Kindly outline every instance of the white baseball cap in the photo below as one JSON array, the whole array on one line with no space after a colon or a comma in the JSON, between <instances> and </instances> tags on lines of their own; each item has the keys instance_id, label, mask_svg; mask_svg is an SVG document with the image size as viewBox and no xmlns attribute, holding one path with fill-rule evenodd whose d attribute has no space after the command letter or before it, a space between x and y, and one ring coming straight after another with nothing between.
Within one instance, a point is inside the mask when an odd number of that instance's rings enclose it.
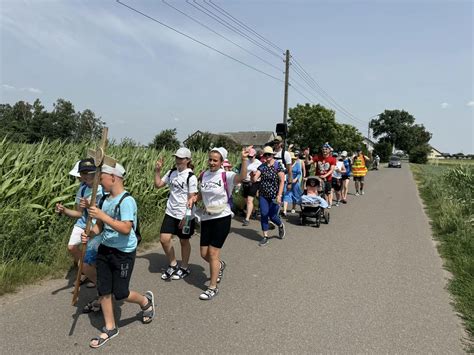
<instances>
[{"instance_id":1,"label":"white baseball cap","mask_svg":"<svg viewBox=\"0 0 474 355\"><path fill-rule=\"evenodd\" d=\"M191 152L188 148L182 147L183 148L179 148L174 155L175 156L179 158L186 158L191 159Z\"/></svg>"},{"instance_id":2,"label":"white baseball cap","mask_svg":"<svg viewBox=\"0 0 474 355\"><path fill-rule=\"evenodd\" d=\"M78 170L79 170L79 166L80 160L76 162L73 168L69 173L69 175L76 177L80 177L80 174Z\"/></svg>"},{"instance_id":3,"label":"white baseball cap","mask_svg":"<svg viewBox=\"0 0 474 355\"><path fill-rule=\"evenodd\" d=\"M121 164L117 163L116 162L115 167L114 167L107 165L106 164L102 165L101 172L104 173L111 174L118 177L123 178L125 177L126 172L124 168Z\"/></svg>"},{"instance_id":4,"label":"white baseball cap","mask_svg":"<svg viewBox=\"0 0 474 355\"><path fill-rule=\"evenodd\" d=\"M218 148L213 148L212 147L211 152L214 151L218 152L221 156L223 160L226 160L227 158L228 153L226 149L223 147L216 147Z\"/></svg>"},{"instance_id":5,"label":"white baseball cap","mask_svg":"<svg viewBox=\"0 0 474 355\"><path fill-rule=\"evenodd\" d=\"M342 157L347 157L347 153L348 155L347 151L343 150L345 151L341 151L343 152L339 155Z\"/></svg>"}]
</instances>

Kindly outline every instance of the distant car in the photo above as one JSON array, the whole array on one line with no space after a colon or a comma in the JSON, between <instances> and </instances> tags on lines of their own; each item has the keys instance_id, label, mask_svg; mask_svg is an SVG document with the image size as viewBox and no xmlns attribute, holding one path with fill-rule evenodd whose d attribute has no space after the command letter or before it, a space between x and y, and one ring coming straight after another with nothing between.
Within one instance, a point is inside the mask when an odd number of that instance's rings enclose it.
<instances>
[{"instance_id":1,"label":"distant car","mask_svg":"<svg viewBox=\"0 0 474 355\"><path fill-rule=\"evenodd\" d=\"M388 165L389 169L390 167L401 168L401 161L399 157L397 156L391 156Z\"/></svg>"}]
</instances>

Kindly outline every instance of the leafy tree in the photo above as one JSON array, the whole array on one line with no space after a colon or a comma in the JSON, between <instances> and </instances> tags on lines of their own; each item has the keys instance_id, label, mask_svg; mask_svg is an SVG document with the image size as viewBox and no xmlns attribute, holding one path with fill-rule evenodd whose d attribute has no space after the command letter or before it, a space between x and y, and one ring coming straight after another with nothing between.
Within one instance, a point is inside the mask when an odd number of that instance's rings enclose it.
<instances>
[{"instance_id":1,"label":"leafy tree","mask_svg":"<svg viewBox=\"0 0 474 355\"><path fill-rule=\"evenodd\" d=\"M298 105L294 108L290 108L288 121L289 125L288 139L298 146L309 146L312 151L318 150L324 142L329 142L335 149L340 151L345 150L349 152L354 151L359 147L362 146L363 136L354 126L346 124L340 124L335 121L335 112L326 108L321 105L314 105L307 104L303 105Z\"/></svg>"},{"instance_id":2,"label":"leafy tree","mask_svg":"<svg viewBox=\"0 0 474 355\"><path fill-rule=\"evenodd\" d=\"M332 144L337 136L338 132L338 128L335 119L335 112L326 108L321 105L312 105L308 104L302 105L299 104L295 107L289 109L288 128L288 140L302 146L308 146L313 151L320 148L324 142L329 142Z\"/></svg>"},{"instance_id":3,"label":"leafy tree","mask_svg":"<svg viewBox=\"0 0 474 355\"><path fill-rule=\"evenodd\" d=\"M405 111L395 110L386 110L380 114L378 119L374 119L370 121L369 126L373 131L373 136L376 138L383 136L385 141L390 142L392 146L402 149L401 146L406 146L405 140L408 138L406 132L414 123L415 119L412 115Z\"/></svg>"},{"instance_id":4,"label":"leafy tree","mask_svg":"<svg viewBox=\"0 0 474 355\"><path fill-rule=\"evenodd\" d=\"M176 150L180 147L180 143L176 136L177 134L177 129L176 128L172 129L167 129L163 130L158 134L154 138L152 142L149 146L158 150L166 149L167 150Z\"/></svg>"},{"instance_id":5,"label":"leafy tree","mask_svg":"<svg viewBox=\"0 0 474 355\"><path fill-rule=\"evenodd\" d=\"M2 128L1 135L6 135L13 141L31 143L38 142L44 139L52 140L56 139L78 141L86 139L94 139L100 136L101 130L105 123L95 116L91 110L87 109L82 113L76 113L71 102L63 99L58 99L52 112L47 112L38 98L32 105L23 101L19 101L14 105L4 104L0 105L0 124Z\"/></svg>"},{"instance_id":6,"label":"leafy tree","mask_svg":"<svg viewBox=\"0 0 474 355\"><path fill-rule=\"evenodd\" d=\"M381 161L386 163L389 159L391 155L392 151L392 146L390 142L384 141L380 141L374 145L374 148L373 155L379 155Z\"/></svg>"},{"instance_id":7,"label":"leafy tree","mask_svg":"<svg viewBox=\"0 0 474 355\"><path fill-rule=\"evenodd\" d=\"M193 151L208 151L213 145L212 134L209 132L202 132L201 134L189 135L185 141L186 141L185 146L189 149Z\"/></svg>"},{"instance_id":8,"label":"leafy tree","mask_svg":"<svg viewBox=\"0 0 474 355\"><path fill-rule=\"evenodd\" d=\"M423 144L412 148L409 153L409 160L411 163L426 164L428 160L428 155L431 150L431 147L427 144Z\"/></svg>"},{"instance_id":9,"label":"leafy tree","mask_svg":"<svg viewBox=\"0 0 474 355\"><path fill-rule=\"evenodd\" d=\"M77 117L77 125L75 133L75 138L77 141L86 140L95 140L100 139L102 130L105 124L100 117L96 117L94 112L89 109L87 109L82 112L78 112Z\"/></svg>"},{"instance_id":10,"label":"leafy tree","mask_svg":"<svg viewBox=\"0 0 474 355\"><path fill-rule=\"evenodd\" d=\"M330 142L335 151L339 151L345 150L349 152L354 152L360 147L364 148L363 141L364 137L357 128L351 125L345 124L336 124L337 134L333 141Z\"/></svg>"}]
</instances>

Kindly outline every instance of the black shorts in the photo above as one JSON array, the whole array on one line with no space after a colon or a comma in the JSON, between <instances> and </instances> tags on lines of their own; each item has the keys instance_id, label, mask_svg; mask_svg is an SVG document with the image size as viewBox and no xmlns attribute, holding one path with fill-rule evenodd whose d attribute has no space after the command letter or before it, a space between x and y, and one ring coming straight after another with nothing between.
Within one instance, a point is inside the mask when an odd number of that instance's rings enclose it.
<instances>
[{"instance_id":1,"label":"black shorts","mask_svg":"<svg viewBox=\"0 0 474 355\"><path fill-rule=\"evenodd\" d=\"M364 180L364 176L354 176L353 179L354 181L358 181L363 182Z\"/></svg>"},{"instance_id":2,"label":"black shorts","mask_svg":"<svg viewBox=\"0 0 474 355\"><path fill-rule=\"evenodd\" d=\"M342 186L342 180L340 179L333 178L332 181L332 187L335 191L339 192L341 190Z\"/></svg>"},{"instance_id":3,"label":"black shorts","mask_svg":"<svg viewBox=\"0 0 474 355\"><path fill-rule=\"evenodd\" d=\"M231 215L224 217L220 218L201 221L201 233L200 246L212 246L221 249L230 231L231 223Z\"/></svg>"},{"instance_id":4,"label":"black shorts","mask_svg":"<svg viewBox=\"0 0 474 355\"><path fill-rule=\"evenodd\" d=\"M259 188L260 182L254 182L256 183L248 182L243 182L242 185L242 194L244 198L248 197L249 196L255 197L257 194Z\"/></svg>"},{"instance_id":5,"label":"black shorts","mask_svg":"<svg viewBox=\"0 0 474 355\"><path fill-rule=\"evenodd\" d=\"M176 235L181 239L190 239L193 234L194 234L195 228L195 223L194 218L191 222L190 233L188 234L183 234L182 229L179 228L179 223L180 225L181 220L170 216L166 214L165 215L165 216L161 226L160 233L165 234L171 234Z\"/></svg>"},{"instance_id":6,"label":"black shorts","mask_svg":"<svg viewBox=\"0 0 474 355\"><path fill-rule=\"evenodd\" d=\"M342 175L342 179L343 181L348 179L351 178L347 175Z\"/></svg>"},{"instance_id":7,"label":"black shorts","mask_svg":"<svg viewBox=\"0 0 474 355\"><path fill-rule=\"evenodd\" d=\"M322 190L325 195L329 195L331 192L332 186L332 182L330 181L325 180L324 182L323 180Z\"/></svg>"},{"instance_id":8,"label":"black shorts","mask_svg":"<svg viewBox=\"0 0 474 355\"><path fill-rule=\"evenodd\" d=\"M127 253L101 244L98 249L98 253L96 262L97 274L97 289L100 296L111 294L114 294L116 300L126 299L129 295L129 284L134 265L136 252Z\"/></svg>"}]
</instances>

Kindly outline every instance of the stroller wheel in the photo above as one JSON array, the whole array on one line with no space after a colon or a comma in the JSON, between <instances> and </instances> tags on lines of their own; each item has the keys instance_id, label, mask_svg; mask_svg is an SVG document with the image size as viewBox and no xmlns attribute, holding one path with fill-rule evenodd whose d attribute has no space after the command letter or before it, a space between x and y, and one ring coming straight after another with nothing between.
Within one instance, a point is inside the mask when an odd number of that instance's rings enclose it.
<instances>
[{"instance_id":1,"label":"stroller wheel","mask_svg":"<svg viewBox=\"0 0 474 355\"><path fill-rule=\"evenodd\" d=\"M326 224L329 224L330 218L330 213L328 212L326 212L324 217L325 219Z\"/></svg>"}]
</instances>

